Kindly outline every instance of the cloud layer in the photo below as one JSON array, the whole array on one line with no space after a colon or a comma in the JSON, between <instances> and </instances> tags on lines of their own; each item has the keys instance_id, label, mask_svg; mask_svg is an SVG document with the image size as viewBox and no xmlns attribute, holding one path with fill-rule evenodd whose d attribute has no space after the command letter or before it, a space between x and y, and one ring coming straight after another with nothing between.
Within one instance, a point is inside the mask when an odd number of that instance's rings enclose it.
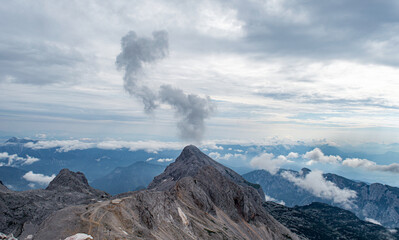
<instances>
[{"instance_id":1,"label":"cloud layer","mask_svg":"<svg viewBox=\"0 0 399 240\"><path fill-rule=\"evenodd\" d=\"M292 173L288 171L281 172L281 176L292 182L296 185L310 192L314 195L321 198L331 200L335 203L343 204L341 205L346 208L351 208L353 205L352 201L356 196L356 192L352 190L346 189L341 189L331 182L325 179L324 178L321 171L316 170L311 172L304 176L296 176Z\"/></svg>"},{"instance_id":2,"label":"cloud layer","mask_svg":"<svg viewBox=\"0 0 399 240\"><path fill-rule=\"evenodd\" d=\"M25 180L42 185L47 185L57 176L54 174L50 176L48 176L38 173L33 173L32 171L28 171L23 177Z\"/></svg>"},{"instance_id":3,"label":"cloud layer","mask_svg":"<svg viewBox=\"0 0 399 240\"><path fill-rule=\"evenodd\" d=\"M354 168L360 167L366 169L370 171L378 171L395 173L399 173L399 165L398 163L394 163L387 165L379 165L375 162L366 159L352 158L346 158L342 163L342 165Z\"/></svg>"},{"instance_id":4,"label":"cloud layer","mask_svg":"<svg viewBox=\"0 0 399 240\"><path fill-rule=\"evenodd\" d=\"M280 167L285 164L289 163L293 163L294 162L290 160L286 157L288 156L280 155L276 157L273 153L263 153L255 157L250 161L250 165L254 167L260 168L266 170L272 174L276 174ZM292 153L291 156L293 156Z\"/></svg>"},{"instance_id":5,"label":"cloud layer","mask_svg":"<svg viewBox=\"0 0 399 240\"><path fill-rule=\"evenodd\" d=\"M340 163L342 160L343 159L339 156L335 156L331 155L327 156L318 148L316 148L311 151L307 152L303 155L304 158L310 160L306 162L307 165L311 165L315 163L331 163L335 164L336 163Z\"/></svg>"},{"instance_id":6,"label":"cloud layer","mask_svg":"<svg viewBox=\"0 0 399 240\"><path fill-rule=\"evenodd\" d=\"M11 155L7 152L2 152L4 153L0 153L0 166L18 166L29 165L40 160L40 159L26 155L26 157L20 157L16 154L11 154ZM8 161L6 162L1 162L3 161Z\"/></svg>"}]
</instances>

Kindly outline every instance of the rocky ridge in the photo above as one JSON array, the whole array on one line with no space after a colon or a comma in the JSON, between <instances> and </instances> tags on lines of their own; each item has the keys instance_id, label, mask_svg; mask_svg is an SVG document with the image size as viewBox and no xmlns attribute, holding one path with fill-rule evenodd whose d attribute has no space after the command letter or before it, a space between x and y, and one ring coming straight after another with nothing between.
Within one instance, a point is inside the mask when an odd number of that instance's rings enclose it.
<instances>
[{"instance_id":1,"label":"rocky ridge","mask_svg":"<svg viewBox=\"0 0 399 240\"><path fill-rule=\"evenodd\" d=\"M35 232L40 224L52 213L63 208L74 205L93 203L110 197L107 193L94 189L88 185L87 180L82 173L69 171L68 169L63 169L49 185L46 189L31 190L19 192L11 191L0 191L0 210L3 214L0 215L0 232L7 234L13 234L21 239Z\"/></svg>"},{"instance_id":2,"label":"rocky ridge","mask_svg":"<svg viewBox=\"0 0 399 240\"><path fill-rule=\"evenodd\" d=\"M173 164L172 164L150 184L147 190L133 192L125 197L88 205L69 207L56 212L43 222L35 235L35 239L61 239L79 232L89 234L95 239L300 239L269 215L262 205L262 197L254 187L235 172L217 163L193 146L187 146Z\"/></svg>"},{"instance_id":3,"label":"rocky ridge","mask_svg":"<svg viewBox=\"0 0 399 240\"><path fill-rule=\"evenodd\" d=\"M329 240L340 239L344 240L363 239L365 240L370 239L392 240L399 239L399 234L398 229L387 229L382 226L372 223L360 220L352 212L336 207L331 206L327 204L317 202L304 206L296 206L291 208L272 202L266 202L264 205L268 212L280 222L303 239L318 239Z\"/></svg>"}]
</instances>

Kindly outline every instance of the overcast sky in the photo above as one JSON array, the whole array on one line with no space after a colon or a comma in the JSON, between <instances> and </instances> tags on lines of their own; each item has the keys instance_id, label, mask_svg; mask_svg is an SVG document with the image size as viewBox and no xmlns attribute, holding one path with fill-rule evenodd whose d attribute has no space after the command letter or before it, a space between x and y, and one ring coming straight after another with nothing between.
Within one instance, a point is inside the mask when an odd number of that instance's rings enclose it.
<instances>
[{"instance_id":1,"label":"overcast sky","mask_svg":"<svg viewBox=\"0 0 399 240\"><path fill-rule=\"evenodd\" d=\"M0 135L33 136L38 133L60 138L71 137L116 138L139 140L175 141L183 137L183 141L190 141L179 128L183 125L204 127L204 134L193 140L236 139L252 141L276 137L282 139L326 139L337 142L399 142L399 0L336 0L326 1L312 0L218 1L67 1L4 1L0 6ZM147 114L136 91L129 91L124 84L125 70L117 69L116 58L123 51L120 40L132 30L139 39L156 41L153 32L161 31L166 35L165 54L150 61L138 60L140 83L157 93L161 86L169 86L180 91L182 97L191 95L212 105L200 117L193 120L187 110L168 98L159 96L156 110Z\"/></svg>"}]
</instances>

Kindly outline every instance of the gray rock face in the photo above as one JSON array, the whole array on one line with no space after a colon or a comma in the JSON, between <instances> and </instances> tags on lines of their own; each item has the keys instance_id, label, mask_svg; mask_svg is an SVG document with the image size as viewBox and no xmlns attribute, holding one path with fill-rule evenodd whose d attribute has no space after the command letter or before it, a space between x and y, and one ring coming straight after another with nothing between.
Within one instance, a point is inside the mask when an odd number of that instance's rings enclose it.
<instances>
[{"instance_id":1,"label":"gray rock face","mask_svg":"<svg viewBox=\"0 0 399 240\"><path fill-rule=\"evenodd\" d=\"M316 202L306 206L297 206L291 208L271 202L265 202L264 206L270 214L276 218L280 222L286 226L292 231L302 238L307 239L318 239L329 240L340 239L344 240L361 239L376 239L385 240L399 239L399 234L398 229L387 229L379 225L364 221L362 221L358 218L352 212L325 204Z\"/></svg>"},{"instance_id":2,"label":"gray rock face","mask_svg":"<svg viewBox=\"0 0 399 240\"><path fill-rule=\"evenodd\" d=\"M74 173L64 168L49 185L47 189L33 190L19 192L9 191L0 191L0 210L3 214L0 215L0 231L7 234L12 233L16 236L20 236L23 231L26 236L35 231L40 223L53 212L68 206L82 204L86 204L109 198L107 193L91 188L88 184L86 179L82 173Z\"/></svg>"},{"instance_id":3,"label":"gray rock face","mask_svg":"<svg viewBox=\"0 0 399 240\"><path fill-rule=\"evenodd\" d=\"M360 219L371 218L376 220L386 227L396 228L399 227L399 188L389 186L377 183L372 184L368 184L351 180L335 174L324 174L325 179L332 182L342 189L345 188L356 191L357 195L353 202L355 206L349 210L356 214ZM242 176L249 181L260 184L267 195L276 199L284 201L287 206L303 205L307 205L313 202L321 202L340 207L340 205L332 201L314 196L313 194L297 186L293 183L282 177L280 173L283 171L290 171L298 175L298 172L287 170L282 170L273 176L269 172L262 170L257 170L246 174ZM305 169L304 174L309 173L310 169Z\"/></svg>"},{"instance_id":4,"label":"gray rock face","mask_svg":"<svg viewBox=\"0 0 399 240\"><path fill-rule=\"evenodd\" d=\"M4 185L1 180L0 183L0 192L11 192L11 190L10 190L5 186Z\"/></svg>"},{"instance_id":5,"label":"gray rock face","mask_svg":"<svg viewBox=\"0 0 399 240\"><path fill-rule=\"evenodd\" d=\"M148 189L165 190L169 189L174 186L177 181L182 178L188 176L193 176L197 174L203 166L211 166L215 169L221 174L228 179L239 185L244 186L251 186L257 190L261 198L264 200L264 194L262 189L259 185L251 183L245 180L242 176L238 174L234 171L215 161L211 158L205 154L201 152L198 148L192 145L189 145L184 148L182 152L176 160L176 161L171 164L167 167L163 173L154 178L154 180L149 184Z\"/></svg>"},{"instance_id":6,"label":"gray rock face","mask_svg":"<svg viewBox=\"0 0 399 240\"><path fill-rule=\"evenodd\" d=\"M96 239L298 239L298 237L268 214L262 205L262 199L257 190L244 180L236 173L215 162L193 146L187 146L176 161L167 168L164 173L155 178L147 190L135 192L120 198L93 204L66 208L54 213L42 223L39 229L35 234L35 239L62 239L77 232L89 234Z\"/></svg>"}]
</instances>

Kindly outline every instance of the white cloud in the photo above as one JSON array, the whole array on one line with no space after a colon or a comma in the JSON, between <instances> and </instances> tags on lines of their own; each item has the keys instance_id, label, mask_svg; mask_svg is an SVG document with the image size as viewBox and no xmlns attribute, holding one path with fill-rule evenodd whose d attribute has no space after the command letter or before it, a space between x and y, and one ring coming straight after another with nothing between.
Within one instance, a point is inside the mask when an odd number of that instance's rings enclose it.
<instances>
[{"instance_id":1,"label":"white cloud","mask_svg":"<svg viewBox=\"0 0 399 240\"><path fill-rule=\"evenodd\" d=\"M331 200L335 203L343 204L341 205L346 208L351 208L353 205L352 201L356 196L356 192L352 190L348 189L341 189L332 182L327 180L323 177L322 172L316 170L311 172L305 176L295 176L293 173L286 171L280 174L282 176L296 185L310 192L315 196L325 199Z\"/></svg>"},{"instance_id":2,"label":"white cloud","mask_svg":"<svg viewBox=\"0 0 399 240\"><path fill-rule=\"evenodd\" d=\"M170 162L174 160L173 158L161 158L156 161L158 162Z\"/></svg>"},{"instance_id":3,"label":"white cloud","mask_svg":"<svg viewBox=\"0 0 399 240\"><path fill-rule=\"evenodd\" d=\"M24 146L28 148L37 149L43 149L58 148L57 151L62 152L66 152L74 150L81 150L91 148L92 148L96 145L93 143L84 142L77 140L50 140L48 141L29 142L24 145Z\"/></svg>"},{"instance_id":4,"label":"white cloud","mask_svg":"<svg viewBox=\"0 0 399 240\"><path fill-rule=\"evenodd\" d=\"M281 200L278 200L274 198L269 196L266 194L265 195L265 199L266 201L270 201L275 202L282 205L285 205L285 202Z\"/></svg>"},{"instance_id":5,"label":"white cloud","mask_svg":"<svg viewBox=\"0 0 399 240\"><path fill-rule=\"evenodd\" d=\"M47 135L43 133L40 133L35 135L36 138L44 139L48 136Z\"/></svg>"},{"instance_id":6,"label":"white cloud","mask_svg":"<svg viewBox=\"0 0 399 240\"><path fill-rule=\"evenodd\" d=\"M149 157L151 158L147 158L146 161L147 162L148 162L154 159L155 158Z\"/></svg>"},{"instance_id":7,"label":"white cloud","mask_svg":"<svg viewBox=\"0 0 399 240\"><path fill-rule=\"evenodd\" d=\"M308 165L312 165L312 164L320 162L321 163L331 163L335 164L341 162L342 160L343 159L339 156L338 156L328 155L330 156L324 155L324 153L318 148L316 148L311 151L305 153L303 156L305 159L309 159L310 160L305 163Z\"/></svg>"},{"instance_id":8,"label":"white cloud","mask_svg":"<svg viewBox=\"0 0 399 240\"><path fill-rule=\"evenodd\" d=\"M367 218L366 216L365 221L367 221L374 224L381 225L382 227L382 224L378 221L374 219L370 218Z\"/></svg>"},{"instance_id":9,"label":"white cloud","mask_svg":"<svg viewBox=\"0 0 399 240\"><path fill-rule=\"evenodd\" d=\"M234 153L236 154L227 153L224 155L219 154L221 153L216 152L212 152L208 154L210 157L216 160L225 160L236 159L240 159L245 160L246 158L246 156L242 154L240 154Z\"/></svg>"},{"instance_id":10,"label":"white cloud","mask_svg":"<svg viewBox=\"0 0 399 240\"><path fill-rule=\"evenodd\" d=\"M290 159L294 158L298 158L299 156L299 154L295 152L290 152L287 156L287 158L292 158Z\"/></svg>"},{"instance_id":11,"label":"white cloud","mask_svg":"<svg viewBox=\"0 0 399 240\"><path fill-rule=\"evenodd\" d=\"M272 174L275 174L281 166L288 163L292 163L292 161L288 160L286 156L280 155L277 157L273 156L275 155L271 153L263 153L255 157L250 161L250 165L254 167L260 168L268 171Z\"/></svg>"},{"instance_id":12,"label":"white cloud","mask_svg":"<svg viewBox=\"0 0 399 240\"><path fill-rule=\"evenodd\" d=\"M34 149L42 149L57 148L57 151L62 152L66 152L74 150L83 150L93 148L112 150L118 149L127 148L131 151L141 150L145 150L149 152L155 152L160 150L169 149L174 149L176 150L184 148L184 143L172 142L148 141L121 141L113 140L97 142L91 142L76 140L52 140L48 141L28 142L23 146Z\"/></svg>"},{"instance_id":13,"label":"white cloud","mask_svg":"<svg viewBox=\"0 0 399 240\"><path fill-rule=\"evenodd\" d=\"M29 171L22 177L28 181L36 183L43 185L46 185L50 183L56 176L55 174L51 175L52 176L48 176L38 173L39 174L34 173L31 171Z\"/></svg>"},{"instance_id":14,"label":"white cloud","mask_svg":"<svg viewBox=\"0 0 399 240\"><path fill-rule=\"evenodd\" d=\"M386 172L399 173L399 165L398 163L394 163L387 165L379 165L376 163L372 161L366 159L352 158L346 158L342 163L342 165L354 168L360 167L372 171L381 171Z\"/></svg>"},{"instance_id":15,"label":"white cloud","mask_svg":"<svg viewBox=\"0 0 399 240\"><path fill-rule=\"evenodd\" d=\"M7 163L1 162L0 161L0 166L12 166L25 165L29 165L35 162L39 161L39 159L35 157L32 157L28 155L26 155L26 158L20 157L16 154L8 154L8 152L2 152L4 153L0 153L0 160L3 159L7 161Z\"/></svg>"}]
</instances>

